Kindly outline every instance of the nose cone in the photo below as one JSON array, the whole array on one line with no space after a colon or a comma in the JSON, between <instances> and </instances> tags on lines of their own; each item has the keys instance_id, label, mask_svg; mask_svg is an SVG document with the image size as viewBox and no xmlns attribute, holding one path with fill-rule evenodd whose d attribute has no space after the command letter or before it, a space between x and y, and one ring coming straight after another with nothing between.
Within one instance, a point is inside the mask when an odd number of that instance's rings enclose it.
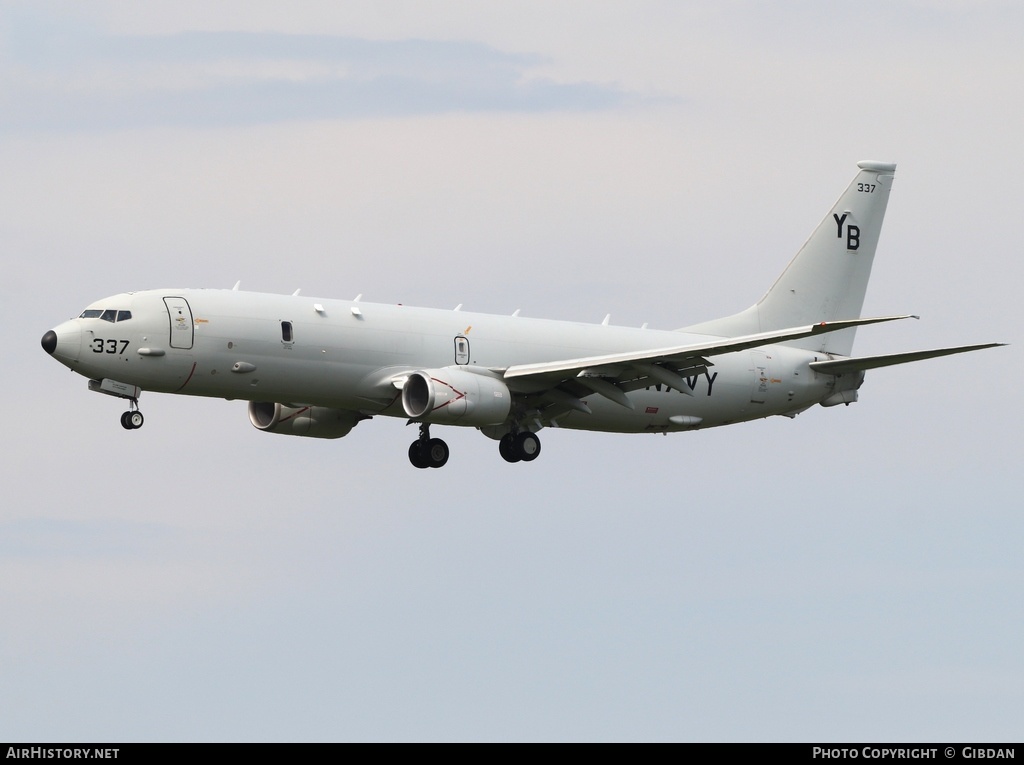
<instances>
[{"instance_id":1,"label":"nose cone","mask_svg":"<svg viewBox=\"0 0 1024 765\"><path fill-rule=\"evenodd\" d=\"M64 323L45 333L41 340L41 346L49 354L62 363L69 365L78 361L82 342L82 330L76 321L72 320Z\"/></svg>"},{"instance_id":2,"label":"nose cone","mask_svg":"<svg viewBox=\"0 0 1024 765\"><path fill-rule=\"evenodd\" d=\"M53 355L57 347L57 335L52 329L43 335L41 342L42 348L49 354Z\"/></svg>"}]
</instances>

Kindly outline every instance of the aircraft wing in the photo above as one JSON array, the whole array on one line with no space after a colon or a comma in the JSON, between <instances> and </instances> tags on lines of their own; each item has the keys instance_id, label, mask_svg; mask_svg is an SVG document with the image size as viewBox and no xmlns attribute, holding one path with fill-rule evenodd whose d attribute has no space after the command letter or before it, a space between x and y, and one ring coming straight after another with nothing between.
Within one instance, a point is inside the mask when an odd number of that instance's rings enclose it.
<instances>
[{"instance_id":1,"label":"aircraft wing","mask_svg":"<svg viewBox=\"0 0 1024 765\"><path fill-rule=\"evenodd\" d=\"M1006 345L1003 343L980 344L875 356L811 362L810 367L816 371L827 374L844 374L848 372L861 371L961 353Z\"/></svg>"},{"instance_id":2,"label":"aircraft wing","mask_svg":"<svg viewBox=\"0 0 1024 765\"><path fill-rule=\"evenodd\" d=\"M686 384L685 377L704 373L712 364L710 357L865 325L915 317L901 315L885 317L834 321L729 338L716 338L708 342L645 350L616 353L539 363L515 365L498 371L514 393L534 397L538 409L550 409L552 415L559 410L573 410L589 413L589 408L582 399L595 392L627 408L634 408L625 392L656 384L662 384L692 396L692 385Z\"/></svg>"},{"instance_id":3,"label":"aircraft wing","mask_svg":"<svg viewBox=\"0 0 1024 765\"><path fill-rule=\"evenodd\" d=\"M709 356L719 355L767 345L774 344L854 327L915 317L908 315L836 321L728 338L719 338L709 342L649 350L626 352L532 364L514 365L502 371L505 380L551 376L563 377L604 367L611 367L645 362L650 364L687 362Z\"/></svg>"}]
</instances>

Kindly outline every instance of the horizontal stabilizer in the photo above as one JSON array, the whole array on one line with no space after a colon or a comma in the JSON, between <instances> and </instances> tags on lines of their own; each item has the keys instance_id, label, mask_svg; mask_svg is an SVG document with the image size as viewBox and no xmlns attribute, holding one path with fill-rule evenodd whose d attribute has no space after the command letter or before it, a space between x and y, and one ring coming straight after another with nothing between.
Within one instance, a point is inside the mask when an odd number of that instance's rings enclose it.
<instances>
[{"instance_id":1,"label":"horizontal stabilizer","mask_svg":"<svg viewBox=\"0 0 1024 765\"><path fill-rule=\"evenodd\" d=\"M817 372L828 374L840 374L902 364L927 359L951 355L1006 345L1003 343L981 344L876 356L811 362L809 366Z\"/></svg>"}]
</instances>

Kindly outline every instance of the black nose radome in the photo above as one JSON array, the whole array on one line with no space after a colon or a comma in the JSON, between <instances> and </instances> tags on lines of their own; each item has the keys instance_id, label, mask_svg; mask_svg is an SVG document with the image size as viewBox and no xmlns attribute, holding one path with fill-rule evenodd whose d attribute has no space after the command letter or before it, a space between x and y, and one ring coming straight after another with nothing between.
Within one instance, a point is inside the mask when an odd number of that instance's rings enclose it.
<instances>
[{"instance_id":1,"label":"black nose radome","mask_svg":"<svg viewBox=\"0 0 1024 765\"><path fill-rule=\"evenodd\" d=\"M56 349L57 345L57 335L52 329L43 335L41 342L42 347L47 353L52 355Z\"/></svg>"}]
</instances>

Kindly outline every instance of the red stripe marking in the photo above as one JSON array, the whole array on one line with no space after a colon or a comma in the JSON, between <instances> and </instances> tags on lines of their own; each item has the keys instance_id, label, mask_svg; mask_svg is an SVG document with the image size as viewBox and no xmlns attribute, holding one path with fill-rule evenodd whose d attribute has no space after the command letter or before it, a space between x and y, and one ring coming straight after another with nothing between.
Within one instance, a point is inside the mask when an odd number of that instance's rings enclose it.
<instances>
[{"instance_id":1,"label":"red stripe marking","mask_svg":"<svg viewBox=\"0 0 1024 765\"><path fill-rule=\"evenodd\" d=\"M438 406L431 410L436 411L466 397L465 393L458 390L444 380L439 380L435 378L430 378L435 382L440 383L450 388L453 392L457 394L456 398L449 400Z\"/></svg>"},{"instance_id":2,"label":"red stripe marking","mask_svg":"<svg viewBox=\"0 0 1024 765\"><path fill-rule=\"evenodd\" d=\"M188 383L191 379L195 371L198 362L194 362L191 370L187 378L183 384L174 393L180 392Z\"/></svg>"}]
</instances>

